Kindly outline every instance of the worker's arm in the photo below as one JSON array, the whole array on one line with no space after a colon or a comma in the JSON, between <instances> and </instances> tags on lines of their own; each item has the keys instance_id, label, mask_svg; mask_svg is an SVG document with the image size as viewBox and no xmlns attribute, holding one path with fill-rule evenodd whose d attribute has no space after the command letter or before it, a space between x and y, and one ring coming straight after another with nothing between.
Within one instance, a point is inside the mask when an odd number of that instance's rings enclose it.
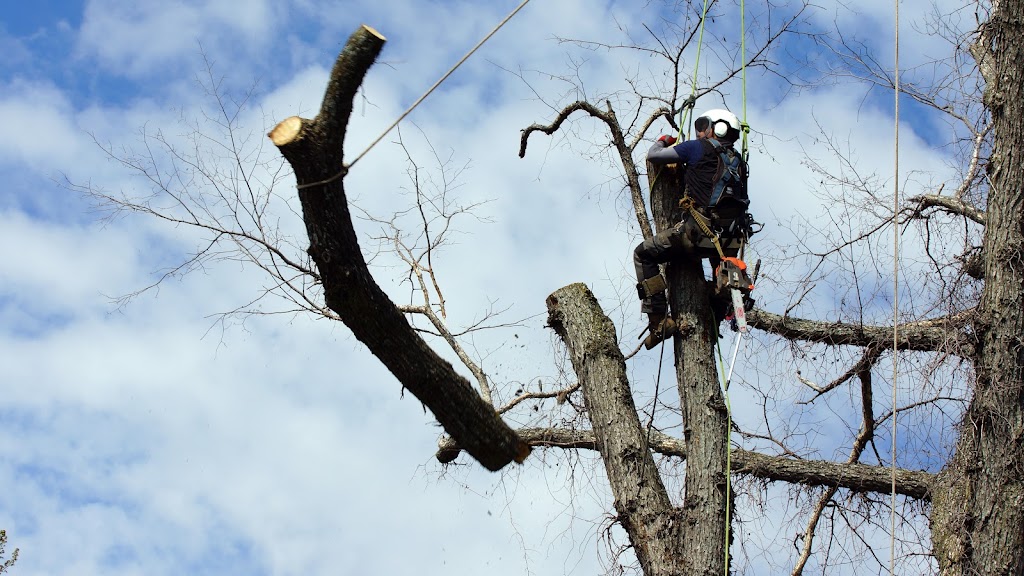
<instances>
[{"instance_id":1,"label":"worker's arm","mask_svg":"<svg viewBox=\"0 0 1024 576\"><path fill-rule=\"evenodd\" d=\"M672 146L666 147L665 142L660 140L654 143L647 155L647 160L655 164L661 165L674 163L693 164L703 156L703 148L699 140L689 140Z\"/></svg>"}]
</instances>

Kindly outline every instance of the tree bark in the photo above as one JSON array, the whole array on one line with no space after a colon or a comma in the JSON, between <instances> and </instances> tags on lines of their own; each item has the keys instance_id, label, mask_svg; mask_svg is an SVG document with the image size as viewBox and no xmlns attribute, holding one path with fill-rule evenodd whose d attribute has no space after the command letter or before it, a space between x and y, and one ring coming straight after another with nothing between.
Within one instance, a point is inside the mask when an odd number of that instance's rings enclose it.
<instances>
[{"instance_id":1,"label":"tree bark","mask_svg":"<svg viewBox=\"0 0 1024 576\"><path fill-rule=\"evenodd\" d=\"M594 296L584 284L573 284L557 290L547 298L549 324L566 344L575 371L581 382L585 404L593 427L594 443L601 454L615 499L614 506L646 576L674 576L687 573L682 562L680 526L648 445L646 432L640 423L626 375L624 358L618 347L614 326L601 309Z\"/></svg>"},{"instance_id":2,"label":"tree bark","mask_svg":"<svg viewBox=\"0 0 1024 576\"><path fill-rule=\"evenodd\" d=\"M794 458L766 454L735 448L732 452L732 475L745 476L771 481L779 481L802 485L843 488L859 493L872 492L885 494L891 492L892 467ZM560 428L522 428L515 430L521 439L534 447L552 447L570 450L597 450L597 440L593 430L576 430ZM896 493L925 501L931 500L934 475L927 472L899 468L897 472ZM687 455L685 441L649 428L643 432L651 452L685 460ZM438 459L447 462L454 460L460 450L454 439L446 438L439 443Z\"/></svg>"},{"instance_id":3,"label":"tree bark","mask_svg":"<svg viewBox=\"0 0 1024 576\"><path fill-rule=\"evenodd\" d=\"M990 20L982 25L972 51L986 82L984 101L992 116L994 139L988 170L990 184L983 249L985 283L979 309L975 391L962 423L956 453L940 475L931 519L934 547L942 575L1024 575L1024 337L1024 168L1020 152L1024 134L1024 74L1019 63L1024 61L1024 39L1021 34L1024 17L1024 1L1002 0L994 3Z\"/></svg>"},{"instance_id":4,"label":"tree bark","mask_svg":"<svg viewBox=\"0 0 1024 576\"><path fill-rule=\"evenodd\" d=\"M372 29L363 26L350 37L335 63L319 114L312 120L294 117L282 121L268 135L294 169L310 245L308 251L315 262L323 282L326 303L352 331L388 368L407 389L429 408L442 426L468 452L489 470L498 470L513 460L522 462L530 449L450 364L435 353L412 329L405 318L375 282L362 256L349 212L344 187L343 143L354 98L364 77L383 47L385 39Z\"/></svg>"},{"instance_id":5,"label":"tree bark","mask_svg":"<svg viewBox=\"0 0 1024 576\"><path fill-rule=\"evenodd\" d=\"M725 560L726 534L727 478L725 470L730 430L728 413L717 374L714 358L714 348L718 339L718 328L715 324L701 259L683 259L669 264L666 269L671 312L680 329L674 341L676 375L682 413L687 456L682 535L686 545L686 575L717 575L722 573ZM682 172L668 166L659 168L648 166L651 177L651 203L657 232L679 221L682 216L676 203L683 189Z\"/></svg>"},{"instance_id":6,"label":"tree bark","mask_svg":"<svg viewBox=\"0 0 1024 576\"><path fill-rule=\"evenodd\" d=\"M776 314L763 310L754 309L747 314L748 325L787 339L821 343L833 346L844 345L891 348L893 331L892 326L873 326L802 319ZM899 326L899 350L947 353L970 359L975 353L973 337L967 329L975 317L973 310L953 315L903 324Z\"/></svg>"}]
</instances>

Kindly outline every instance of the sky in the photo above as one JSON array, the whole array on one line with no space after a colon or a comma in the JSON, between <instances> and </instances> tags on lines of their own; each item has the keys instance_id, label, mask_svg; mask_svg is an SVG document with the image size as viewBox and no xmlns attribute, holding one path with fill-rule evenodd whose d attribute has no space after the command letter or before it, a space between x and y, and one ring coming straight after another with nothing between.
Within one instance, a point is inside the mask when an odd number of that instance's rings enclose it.
<instances>
[{"instance_id":1,"label":"sky","mask_svg":"<svg viewBox=\"0 0 1024 576\"><path fill-rule=\"evenodd\" d=\"M0 3L0 126L0 247L0 526L21 554L14 575L144 575L587 574L614 573L617 561L605 536L611 499L595 459L538 451L523 465L492 475L465 457L446 469L432 459L440 429L423 409L342 325L302 314L260 315L222 321L220 315L255 299L267 282L259 270L233 261L212 262L124 302L116 298L151 285L197 245L197 233L135 213L108 218L75 188L146 195L147 181L109 156L138 157L157 134L186 151L194 134L222 135L212 85L230 111L249 94L233 126L241 147L269 163L253 173L265 181L281 160L264 135L277 121L316 114L331 64L350 33L365 23L389 39L365 82L347 135L345 157L354 157L519 2L412 1L224 0L38 2ZM544 322L544 297L572 281L587 283L617 326L625 349L644 325L634 297L630 258L639 237L600 124L578 116L554 137L534 133L525 159L518 158L520 129L549 121L561 104L623 90L627 75L648 86L663 81L656 59L638 52L582 47L559 39L582 39L609 45L651 41L644 26L660 31L673 24L655 2L534 0L402 124L401 140L433 183L441 180L438 158L447 166L452 197L476 207L435 262L453 327L469 325L493 308L508 327L469 336L464 342L505 395L531 382L565 383L564 360ZM892 94L821 82L795 90L790 82L807 76L805 64L830 62L806 37L786 37L775 57L782 74L750 73L747 108L751 126L752 208L766 228L751 250L769 252L794 240L785 224L798 215L814 218L822 209L807 156L829 161L814 145L824 132L845 144L865 171L892 182ZM346 190L360 209L381 218L410 207L408 164L393 132L346 176ZM956 176L948 126L908 102L902 118L900 158L921 190ZM850 9L827 1L803 14L808 29L829 31L834 24L887 60L892 58L891 4L867 0ZM908 70L941 56L946 44L926 31L924 14L911 14L901 48ZM304 250L304 228L295 212L294 179L285 171L272 206L278 229ZM378 283L400 304L413 298L403 269L383 255L373 266ZM777 313L793 302L783 279L801 272L768 267L760 303ZM658 359L652 352L629 367L639 389L650 390ZM740 108L741 88L734 81L697 106ZM709 39L703 72L712 75L730 58ZM543 409L513 416L514 425L542 425L557 416ZM372 246L380 224L359 220L362 248ZM804 306L828 317L833 295L825 292ZM737 6L721 6L718 33L737 22ZM758 558L746 558L740 571L758 574ZM213 147L200 155L215 165L225 162ZM740 362L737 379L755 379L751 366ZM670 129L663 121L647 134L649 140ZM264 312L286 308L270 298Z\"/></svg>"}]
</instances>

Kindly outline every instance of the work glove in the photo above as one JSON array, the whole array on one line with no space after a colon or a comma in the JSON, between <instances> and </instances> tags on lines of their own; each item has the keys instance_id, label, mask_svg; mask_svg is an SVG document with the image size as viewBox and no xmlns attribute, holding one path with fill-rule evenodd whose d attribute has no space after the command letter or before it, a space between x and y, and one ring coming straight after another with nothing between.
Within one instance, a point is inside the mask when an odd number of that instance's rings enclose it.
<instances>
[{"instance_id":1,"label":"work glove","mask_svg":"<svg viewBox=\"0 0 1024 576\"><path fill-rule=\"evenodd\" d=\"M676 138L670 135L663 135L658 138L658 142L663 142L666 148L672 146L677 142Z\"/></svg>"}]
</instances>

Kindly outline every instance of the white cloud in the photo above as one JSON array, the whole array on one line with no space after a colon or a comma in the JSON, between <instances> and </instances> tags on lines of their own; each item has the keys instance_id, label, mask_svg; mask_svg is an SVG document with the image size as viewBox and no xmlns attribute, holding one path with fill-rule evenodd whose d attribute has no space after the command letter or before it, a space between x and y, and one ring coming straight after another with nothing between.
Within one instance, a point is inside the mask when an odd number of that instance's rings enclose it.
<instances>
[{"instance_id":1,"label":"white cloud","mask_svg":"<svg viewBox=\"0 0 1024 576\"><path fill-rule=\"evenodd\" d=\"M1 87L3 95L0 99L0 120L9 136L0 143L0 160L10 164L16 162L40 171L49 166L64 164L84 152L78 131L69 117L71 105L64 94L54 86L15 80Z\"/></svg>"},{"instance_id":2,"label":"white cloud","mask_svg":"<svg viewBox=\"0 0 1024 576\"><path fill-rule=\"evenodd\" d=\"M171 70L180 70L183 63L190 63L198 52L200 44L207 46L215 54L252 54L270 41L275 27L288 24L280 11L275 11L271 3L263 1L248 1L243 6L228 0L180 0L165 2L118 0L91 0L86 5L78 42L79 56L95 57L106 69L130 76L159 77Z\"/></svg>"},{"instance_id":3,"label":"white cloud","mask_svg":"<svg viewBox=\"0 0 1024 576\"><path fill-rule=\"evenodd\" d=\"M260 276L229 265L209 267L113 313L103 294L121 294L144 286L166 259L190 247L188 235L133 216L105 228L43 221L13 204L0 213L0 245L11 247L0 264L0 361L5 386L0 415L18 424L17 440L0 438L0 482L16 491L0 507L0 522L22 553L18 574L168 574L172 573L367 574L516 574L531 573L598 573L599 523L610 502L599 468L568 472L564 460L539 453L501 482L472 465L438 478L431 457L437 431L421 408L342 326L300 318L257 318L223 336L207 316L251 299ZM568 47L547 41L552 37L613 38L619 26L638 30L635 6L614 3L603 13L581 0L543 6L533 3L411 117L439 152L471 163L458 194L467 202L494 199L479 210L494 223L465 222L467 233L436 260L454 325L470 323L492 302L513 306L509 318L533 316L524 327L478 336L470 343L507 396L519 381L559 375L542 314L546 294L578 280L591 286L629 344L640 322L630 275L631 250L638 239L607 154L581 159L578 153L606 140L598 121L580 116L569 131L552 137L534 133L526 159L518 158L519 130L555 114L516 79L494 65L554 72L565 70ZM0 147L6 168L46 175L56 169L114 190L141 186L98 155L85 130L106 142L139 146L134 129L146 123L180 144L189 128L176 122L199 113L192 82L196 39L219 37L213 48L238 55L237 61L218 61L234 75L259 66L250 57L259 50L281 50L294 65L287 75L262 80L269 89L240 127L261 139L265 118L316 114L332 60L346 35L364 21L391 38L381 63L371 70L348 135L346 155L350 160L506 12L509 6L417 2L294 4L287 9L260 2L243 10L228 2L129 3L96 0L87 5L79 53L130 76L165 75L161 89L119 96L117 103L80 101L56 83L12 82L0 102L0 119L27 137ZM751 97L750 121L756 131L777 136L754 156L754 211L770 224L764 238L777 238L778 218L819 209L796 146L815 133L815 118L854 147L865 166L883 175L891 164L886 111L864 108L856 116L857 95L839 91L812 91L769 111ZM403 160L390 137L364 158L346 178L348 194L381 216L405 206ZM596 51L579 71L592 94L617 89L623 70L646 70L651 60L637 53ZM944 158L907 131L903 158L916 169L940 171ZM632 361L637 394L651 394L656 358L647 354ZM429 165L432 154L409 122L402 131L417 160ZM394 269L382 269L376 278L400 302L409 296ZM535 75L535 87L556 100L566 84ZM301 221L285 213L281 226L302 238ZM38 193L56 203L64 193L45 186ZM565 487L569 473L587 488L571 493ZM5 193L21 199L32 191L10 188ZM279 192L291 199L290 179Z\"/></svg>"}]
</instances>

